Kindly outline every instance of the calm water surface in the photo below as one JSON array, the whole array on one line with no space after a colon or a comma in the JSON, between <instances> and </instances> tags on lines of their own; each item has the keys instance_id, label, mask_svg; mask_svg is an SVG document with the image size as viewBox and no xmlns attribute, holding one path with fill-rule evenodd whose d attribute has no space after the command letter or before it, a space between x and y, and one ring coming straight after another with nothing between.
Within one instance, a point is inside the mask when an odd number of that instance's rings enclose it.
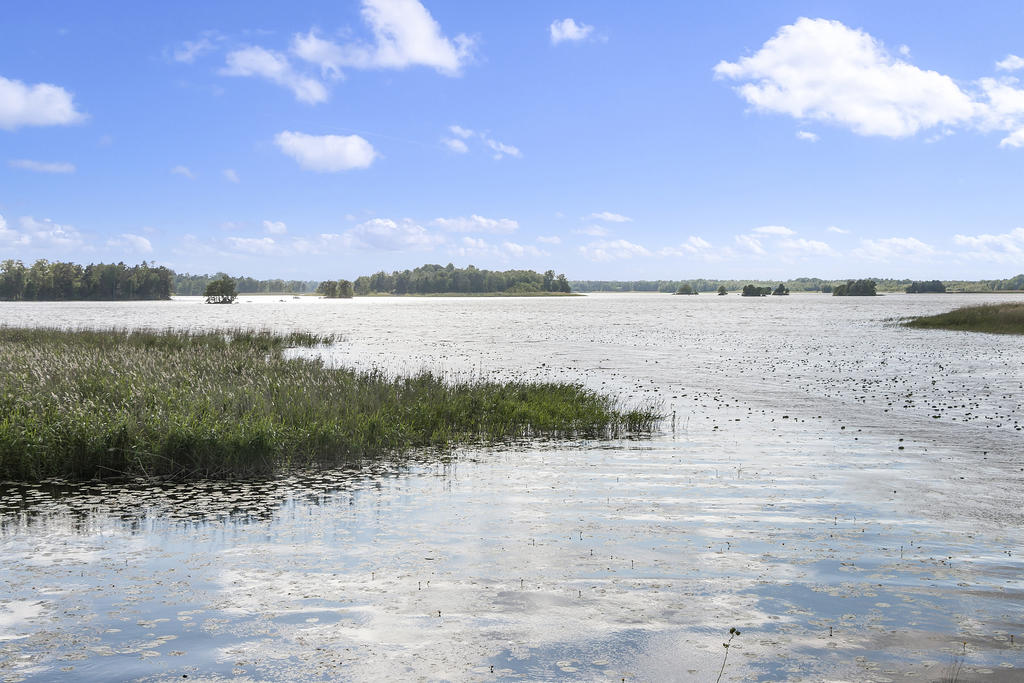
<instances>
[{"instance_id":1,"label":"calm water surface","mask_svg":"<svg viewBox=\"0 0 1024 683\"><path fill-rule=\"evenodd\" d=\"M898 328L891 319L1011 296L928 295L841 299L813 294L751 300L733 296L595 295L552 299L357 299L352 302L253 296L234 306L204 306L197 297L157 303L0 304L0 322L12 325L209 328L239 326L341 333L346 340L323 352L326 362L403 373L427 368L450 376L574 380L638 403L657 402L668 417L657 435L634 440L528 443L297 475L266 482L169 486L0 486L0 680L506 680L715 681L722 664L728 629L738 627L722 680L954 680L1024 681L1024 454L1024 363L1019 338Z\"/></svg>"}]
</instances>

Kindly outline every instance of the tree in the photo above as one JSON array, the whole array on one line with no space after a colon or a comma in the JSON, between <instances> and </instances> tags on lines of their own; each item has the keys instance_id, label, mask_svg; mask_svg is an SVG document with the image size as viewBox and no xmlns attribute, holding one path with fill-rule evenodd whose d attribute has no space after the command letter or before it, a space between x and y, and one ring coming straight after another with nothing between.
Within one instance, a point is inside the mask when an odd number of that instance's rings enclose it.
<instances>
[{"instance_id":1,"label":"tree","mask_svg":"<svg viewBox=\"0 0 1024 683\"><path fill-rule=\"evenodd\" d=\"M693 289L691 285L687 283L682 283L684 284L680 284L675 293L677 295L695 295L696 293Z\"/></svg>"},{"instance_id":2,"label":"tree","mask_svg":"<svg viewBox=\"0 0 1024 683\"><path fill-rule=\"evenodd\" d=\"M337 286L337 296L340 298L354 298L354 287L352 282L343 279L338 281Z\"/></svg>"},{"instance_id":3,"label":"tree","mask_svg":"<svg viewBox=\"0 0 1024 683\"><path fill-rule=\"evenodd\" d=\"M719 296L723 296L728 294L726 287L722 285L718 287L717 293Z\"/></svg>"},{"instance_id":4,"label":"tree","mask_svg":"<svg viewBox=\"0 0 1024 683\"><path fill-rule=\"evenodd\" d=\"M771 287L763 287L752 284L747 284L742 289L741 295L747 297L761 297L766 296L772 292Z\"/></svg>"},{"instance_id":5,"label":"tree","mask_svg":"<svg viewBox=\"0 0 1024 683\"><path fill-rule=\"evenodd\" d=\"M223 276L208 283L204 294L206 303L227 304L233 303L237 297L235 282L230 276L224 275Z\"/></svg>"},{"instance_id":6,"label":"tree","mask_svg":"<svg viewBox=\"0 0 1024 683\"><path fill-rule=\"evenodd\" d=\"M784 283L780 283L776 289L772 293L773 296L782 296L789 295L790 293L789 289L785 287Z\"/></svg>"},{"instance_id":7,"label":"tree","mask_svg":"<svg viewBox=\"0 0 1024 683\"><path fill-rule=\"evenodd\" d=\"M915 281L905 288L906 293L946 293L946 287L941 281L933 280L934 281L923 282Z\"/></svg>"}]
</instances>

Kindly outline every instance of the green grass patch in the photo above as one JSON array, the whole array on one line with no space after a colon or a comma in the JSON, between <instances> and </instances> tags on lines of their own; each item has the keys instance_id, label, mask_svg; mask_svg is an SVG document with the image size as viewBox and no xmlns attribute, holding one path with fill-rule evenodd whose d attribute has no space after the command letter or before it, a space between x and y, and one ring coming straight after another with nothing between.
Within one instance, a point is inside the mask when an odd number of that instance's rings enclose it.
<instances>
[{"instance_id":1,"label":"green grass patch","mask_svg":"<svg viewBox=\"0 0 1024 683\"><path fill-rule=\"evenodd\" d=\"M232 330L213 332L32 329L0 327L0 480L35 481L48 478L72 479L154 477L182 480L263 476L294 468L333 464L349 459L384 458L418 448L449 448L459 444L504 442L524 438L612 437L631 432L650 432L660 417L653 409L625 409L617 400L572 384L530 382L448 381L429 373L397 378L380 373L328 368L318 359L285 358L285 348L332 343L334 337L297 333L281 335L263 331Z\"/></svg>"},{"instance_id":2,"label":"green grass patch","mask_svg":"<svg viewBox=\"0 0 1024 683\"><path fill-rule=\"evenodd\" d=\"M980 332L998 334L1024 334L1024 303L1005 303L964 307L945 313L934 315L917 317L903 323L907 327L930 329L939 329Z\"/></svg>"}]
</instances>

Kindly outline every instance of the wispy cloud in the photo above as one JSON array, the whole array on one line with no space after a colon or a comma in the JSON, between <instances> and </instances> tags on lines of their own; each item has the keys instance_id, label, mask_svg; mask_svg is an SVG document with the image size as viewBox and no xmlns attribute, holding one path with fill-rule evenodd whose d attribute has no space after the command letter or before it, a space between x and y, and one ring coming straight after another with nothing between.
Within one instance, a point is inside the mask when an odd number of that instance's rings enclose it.
<instances>
[{"instance_id":1,"label":"wispy cloud","mask_svg":"<svg viewBox=\"0 0 1024 683\"><path fill-rule=\"evenodd\" d=\"M9 161L9 166L13 168L19 168L38 172L60 174L65 174L74 173L76 169L75 165L69 162L45 162L23 159Z\"/></svg>"}]
</instances>

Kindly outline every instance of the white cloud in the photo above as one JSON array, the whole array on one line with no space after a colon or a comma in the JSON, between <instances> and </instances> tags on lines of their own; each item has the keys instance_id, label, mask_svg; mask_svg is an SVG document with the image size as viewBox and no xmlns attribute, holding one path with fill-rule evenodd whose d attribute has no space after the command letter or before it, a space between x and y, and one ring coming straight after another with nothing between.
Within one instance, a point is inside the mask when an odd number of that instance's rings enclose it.
<instances>
[{"instance_id":1,"label":"white cloud","mask_svg":"<svg viewBox=\"0 0 1024 683\"><path fill-rule=\"evenodd\" d=\"M1014 71L1024 69L1024 59L1014 54L1010 54L1005 58L995 64L997 70Z\"/></svg>"},{"instance_id":2,"label":"white cloud","mask_svg":"<svg viewBox=\"0 0 1024 683\"><path fill-rule=\"evenodd\" d=\"M385 68L401 69L417 65L430 67L446 75L457 76L471 57L475 41L462 33L451 40L442 34L441 27L418 0L363 0L362 18L369 24L374 36L373 44L358 43L338 44L319 38L313 30L305 36L297 35L292 46L293 52L302 59L318 65L324 72L338 75L342 66L360 69Z\"/></svg>"},{"instance_id":3,"label":"white cloud","mask_svg":"<svg viewBox=\"0 0 1024 683\"><path fill-rule=\"evenodd\" d=\"M1024 228L1017 227L1008 233L998 234L983 234L971 236L958 234L954 236L954 243L963 249L959 253L968 258L1004 263L1009 262L1020 264L1024 259Z\"/></svg>"},{"instance_id":4,"label":"white cloud","mask_svg":"<svg viewBox=\"0 0 1024 683\"><path fill-rule=\"evenodd\" d=\"M651 252L643 246L622 239L617 240L592 242L579 248L580 253L586 258L593 261L602 262L631 258L639 256L650 256Z\"/></svg>"},{"instance_id":5,"label":"white cloud","mask_svg":"<svg viewBox=\"0 0 1024 683\"><path fill-rule=\"evenodd\" d=\"M835 251L826 243L821 241L809 240L802 238L785 238L779 241L779 246L784 250L790 252L808 255L831 255Z\"/></svg>"},{"instance_id":6,"label":"white cloud","mask_svg":"<svg viewBox=\"0 0 1024 683\"><path fill-rule=\"evenodd\" d=\"M867 239L861 241L861 246L852 253L858 257L876 261L907 260L923 260L934 256L938 253L935 248L913 237L903 238L896 237L875 240Z\"/></svg>"},{"instance_id":7,"label":"white cloud","mask_svg":"<svg viewBox=\"0 0 1024 683\"><path fill-rule=\"evenodd\" d=\"M517 147L500 142L493 139L487 138L485 142L495 153L493 158L500 160L505 154L517 158L521 157L521 152Z\"/></svg>"},{"instance_id":8,"label":"white cloud","mask_svg":"<svg viewBox=\"0 0 1024 683\"><path fill-rule=\"evenodd\" d=\"M829 226L826 231L841 234L847 234L850 232L849 230L840 228L836 226Z\"/></svg>"},{"instance_id":9,"label":"white cloud","mask_svg":"<svg viewBox=\"0 0 1024 683\"><path fill-rule=\"evenodd\" d=\"M503 259L520 258L527 256L534 257L549 256L549 253L530 245L523 245L508 241L503 242L499 245L492 245L483 239L466 236L462 238L458 245L450 249L450 253L461 258L469 258L490 257Z\"/></svg>"},{"instance_id":10,"label":"white cloud","mask_svg":"<svg viewBox=\"0 0 1024 683\"><path fill-rule=\"evenodd\" d=\"M442 138L442 142L451 150L458 153L465 153L470 149L466 141L473 139L478 139L493 152L493 158L500 161L504 156L521 157L521 151L516 147L496 140L490 137L488 132L480 132L457 125L451 125L448 129L456 138Z\"/></svg>"},{"instance_id":11,"label":"white cloud","mask_svg":"<svg viewBox=\"0 0 1024 683\"><path fill-rule=\"evenodd\" d=\"M549 27L551 44L558 44L564 41L576 42L586 40L592 33L595 27L584 24L577 24L574 19L570 18L559 20L554 20Z\"/></svg>"},{"instance_id":12,"label":"white cloud","mask_svg":"<svg viewBox=\"0 0 1024 683\"><path fill-rule=\"evenodd\" d=\"M468 153L468 147L463 140L455 138L443 138L442 141L448 148L450 150L456 153L463 154Z\"/></svg>"},{"instance_id":13,"label":"white cloud","mask_svg":"<svg viewBox=\"0 0 1024 683\"><path fill-rule=\"evenodd\" d=\"M370 166L376 156L376 152L370 143L358 135L345 136L331 135L315 136L297 132L285 131L275 136L275 142L282 152L293 158L305 169L321 172L335 172L358 168L365 168Z\"/></svg>"},{"instance_id":14,"label":"white cloud","mask_svg":"<svg viewBox=\"0 0 1024 683\"><path fill-rule=\"evenodd\" d=\"M343 50L340 46L330 41L319 38L313 29L304 35L297 33L292 39L291 52L302 59L320 66L322 75L337 78L342 77L341 66L346 62Z\"/></svg>"},{"instance_id":15,"label":"white cloud","mask_svg":"<svg viewBox=\"0 0 1024 683\"><path fill-rule=\"evenodd\" d=\"M665 247L659 250L658 254L662 256L688 256L700 254L705 254L712 249L712 245L701 237L697 236L690 236L686 241L675 247Z\"/></svg>"},{"instance_id":16,"label":"white cloud","mask_svg":"<svg viewBox=\"0 0 1024 683\"><path fill-rule=\"evenodd\" d=\"M801 130L796 132L796 137L799 139L811 142L817 142L820 138L816 133Z\"/></svg>"},{"instance_id":17,"label":"white cloud","mask_svg":"<svg viewBox=\"0 0 1024 683\"><path fill-rule=\"evenodd\" d=\"M233 183L239 183L240 181L239 177L234 169L224 169L222 172L225 178L229 181Z\"/></svg>"},{"instance_id":18,"label":"white cloud","mask_svg":"<svg viewBox=\"0 0 1024 683\"><path fill-rule=\"evenodd\" d=\"M281 253L282 249L273 238L268 237L260 238L248 238L230 237L225 240L231 249L235 251L256 255L273 255Z\"/></svg>"},{"instance_id":19,"label":"white cloud","mask_svg":"<svg viewBox=\"0 0 1024 683\"><path fill-rule=\"evenodd\" d=\"M891 56L881 43L863 31L849 28L837 21L801 18L793 24L784 26L753 55L733 62L722 61L714 67L716 77L747 81L736 90L756 110L788 114L799 119L819 120L844 126L861 135L909 136L924 128L968 122L977 114L978 106L949 76L924 70Z\"/></svg>"},{"instance_id":20,"label":"white cloud","mask_svg":"<svg viewBox=\"0 0 1024 683\"><path fill-rule=\"evenodd\" d=\"M126 247L137 252L144 253L151 253L153 250L150 240L142 236L128 233L123 233L116 239L108 240L106 244L110 247Z\"/></svg>"},{"instance_id":21,"label":"white cloud","mask_svg":"<svg viewBox=\"0 0 1024 683\"><path fill-rule=\"evenodd\" d=\"M14 230L8 229L6 220L0 214L0 244L11 246L26 246L29 242L29 238Z\"/></svg>"},{"instance_id":22,"label":"white cloud","mask_svg":"<svg viewBox=\"0 0 1024 683\"><path fill-rule=\"evenodd\" d=\"M226 66L220 70L221 75L234 76L259 76L291 90L298 101L310 104L315 104L326 101L328 97L327 89L321 82L296 72L285 55L256 46L250 46L232 52L227 55Z\"/></svg>"},{"instance_id":23,"label":"white cloud","mask_svg":"<svg viewBox=\"0 0 1024 683\"><path fill-rule=\"evenodd\" d=\"M759 255L763 255L767 253L763 247L761 241L754 236L740 234L742 235L736 235L734 239L738 246Z\"/></svg>"},{"instance_id":24,"label":"white cloud","mask_svg":"<svg viewBox=\"0 0 1024 683\"><path fill-rule=\"evenodd\" d=\"M591 225L585 227L573 230L573 233L577 234L600 237L601 236L606 236L609 234L609 230L603 226L595 225Z\"/></svg>"},{"instance_id":25,"label":"white cloud","mask_svg":"<svg viewBox=\"0 0 1024 683\"><path fill-rule=\"evenodd\" d=\"M287 231L287 225L282 221L276 221L263 220L262 224L265 232L272 234L285 234Z\"/></svg>"},{"instance_id":26,"label":"white cloud","mask_svg":"<svg viewBox=\"0 0 1024 683\"><path fill-rule=\"evenodd\" d=\"M30 216L25 216L20 218L21 238L20 243L35 246L46 246L62 248L76 247L81 246L84 242L82 235L72 226L58 224L49 219L37 220Z\"/></svg>"},{"instance_id":27,"label":"white cloud","mask_svg":"<svg viewBox=\"0 0 1024 683\"><path fill-rule=\"evenodd\" d=\"M444 237L432 233L422 226L408 219L397 222L390 219L374 218L355 227L346 233L357 246L393 251L409 249L422 250L429 250L444 242Z\"/></svg>"},{"instance_id":28,"label":"white cloud","mask_svg":"<svg viewBox=\"0 0 1024 683\"><path fill-rule=\"evenodd\" d=\"M538 236L536 239L539 243L556 245L561 244L562 241L560 237L556 236Z\"/></svg>"},{"instance_id":29,"label":"white cloud","mask_svg":"<svg viewBox=\"0 0 1024 683\"><path fill-rule=\"evenodd\" d=\"M518 229L518 222L509 218L493 219L474 214L469 217L443 218L438 218L431 221L430 225L440 227L445 230L458 232L496 233L510 233Z\"/></svg>"},{"instance_id":30,"label":"white cloud","mask_svg":"<svg viewBox=\"0 0 1024 683\"><path fill-rule=\"evenodd\" d=\"M75 172L76 168L73 163L65 162L43 162L24 159L18 160L11 160L8 166L39 172L65 174Z\"/></svg>"},{"instance_id":31,"label":"white cloud","mask_svg":"<svg viewBox=\"0 0 1024 683\"><path fill-rule=\"evenodd\" d=\"M0 76L0 129L11 130L24 126L66 125L76 123L84 119L84 115L74 108L73 95L61 87L45 83L30 85Z\"/></svg>"},{"instance_id":32,"label":"white cloud","mask_svg":"<svg viewBox=\"0 0 1024 683\"><path fill-rule=\"evenodd\" d=\"M191 170L187 166L179 165L172 168L170 172L173 174L181 175L191 180L195 178L195 176Z\"/></svg>"},{"instance_id":33,"label":"white cloud","mask_svg":"<svg viewBox=\"0 0 1024 683\"><path fill-rule=\"evenodd\" d=\"M769 225L755 228L752 232L763 235L771 235L788 236L795 235L796 232L784 226Z\"/></svg>"},{"instance_id":34,"label":"white cloud","mask_svg":"<svg viewBox=\"0 0 1024 683\"><path fill-rule=\"evenodd\" d=\"M632 222L633 219L627 216L606 211L591 213L590 215L585 218L617 223Z\"/></svg>"},{"instance_id":35,"label":"white cloud","mask_svg":"<svg viewBox=\"0 0 1024 683\"><path fill-rule=\"evenodd\" d=\"M205 36L196 41L184 41L173 53L173 59L178 62L185 63L192 63L199 56L215 49L215 44L209 37Z\"/></svg>"}]
</instances>

